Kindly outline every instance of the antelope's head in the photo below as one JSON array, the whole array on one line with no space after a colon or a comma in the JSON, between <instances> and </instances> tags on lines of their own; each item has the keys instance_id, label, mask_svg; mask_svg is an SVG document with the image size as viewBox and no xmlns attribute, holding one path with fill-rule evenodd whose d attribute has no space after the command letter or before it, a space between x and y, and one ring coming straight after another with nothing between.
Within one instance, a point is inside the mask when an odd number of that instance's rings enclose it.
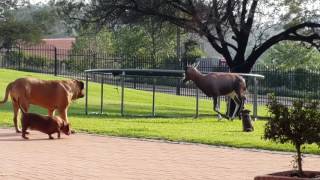
<instances>
[{"instance_id":1,"label":"antelope's head","mask_svg":"<svg viewBox=\"0 0 320 180\"><path fill-rule=\"evenodd\" d=\"M185 83L190 80L195 79L193 78L197 73L198 75L198 71L197 68L199 65L200 61L197 62L197 63L190 65L185 66L184 70L185 70L184 78L183 79L183 83Z\"/></svg>"}]
</instances>

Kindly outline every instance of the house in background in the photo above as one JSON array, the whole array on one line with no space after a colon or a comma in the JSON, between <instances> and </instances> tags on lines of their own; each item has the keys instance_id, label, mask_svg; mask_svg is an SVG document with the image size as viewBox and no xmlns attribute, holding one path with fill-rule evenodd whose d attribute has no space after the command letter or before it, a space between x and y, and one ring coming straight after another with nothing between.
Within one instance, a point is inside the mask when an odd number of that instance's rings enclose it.
<instances>
[{"instance_id":1,"label":"house in background","mask_svg":"<svg viewBox=\"0 0 320 180\"><path fill-rule=\"evenodd\" d=\"M42 39L40 43L38 44L24 44L20 45L20 50L25 53L25 55L29 56L33 56L40 57L48 59L53 59L57 58L59 60L63 60L67 58L74 43L75 43L76 39L72 37L67 37L65 38L48 38Z\"/></svg>"},{"instance_id":2,"label":"house in background","mask_svg":"<svg viewBox=\"0 0 320 180\"><path fill-rule=\"evenodd\" d=\"M72 45L75 43L76 39L77 38L70 37L66 37L68 38L50 38L42 39L42 43L45 45L53 46L54 47L58 49L72 50L70 49L72 49Z\"/></svg>"}]
</instances>

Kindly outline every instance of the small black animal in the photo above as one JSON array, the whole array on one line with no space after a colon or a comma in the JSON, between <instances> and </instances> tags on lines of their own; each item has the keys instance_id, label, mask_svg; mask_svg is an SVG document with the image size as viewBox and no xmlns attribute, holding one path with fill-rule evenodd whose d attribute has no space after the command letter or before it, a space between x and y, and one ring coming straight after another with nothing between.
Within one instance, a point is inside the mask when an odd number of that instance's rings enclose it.
<instances>
[{"instance_id":1,"label":"small black animal","mask_svg":"<svg viewBox=\"0 0 320 180\"><path fill-rule=\"evenodd\" d=\"M254 126L253 128L252 121L250 115L250 110L245 109L240 112L242 121L243 129L243 131L248 132L254 131Z\"/></svg>"}]
</instances>

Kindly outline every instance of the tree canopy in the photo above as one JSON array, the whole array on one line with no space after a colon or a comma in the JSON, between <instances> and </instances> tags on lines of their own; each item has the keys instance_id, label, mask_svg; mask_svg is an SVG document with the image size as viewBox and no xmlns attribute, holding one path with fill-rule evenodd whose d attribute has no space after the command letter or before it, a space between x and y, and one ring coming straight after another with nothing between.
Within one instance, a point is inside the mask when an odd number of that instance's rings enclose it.
<instances>
[{"instance_id":1,"label":"tree canopy","mask_svg":"<svg viewBox=\"0 0 320 180\"><path fill-rule=\"evenodd\" d=\"M284 41L271 47L265 54L262 59L259 63L265 66L269 67L269 66L274 68L275 67L279 69L286 70L300 69L313 70L319 70L320 68L320 53L314 48L309 48L302 46L296 42Z\"/></svg>"},{"instance_id":2,"label":"tree canopy","mask_svg":"<svg viewBox=\"0 0 320 180\"><path fill-rule=\"evenodd\" d=\"M21 41L28 42L33 41L35 42L40 40L41 34L41 29L35 24L29 21L18 20L15 16L14 14L15 10L16 10L29 4L24 0L6 0L0 2L0 49L3 48L8 49L15 45L16 43Z\"/></svg>"},{"instance_id":3,"label":"tree canopy","mask_svg":"<svg viewBox=\"0 0 320 180\"><path fill-rule=\"evenodd\" d=\"M78 30L77 40L75 44L74 49L83 50L93 50L101 52L106 52L109 54L118 54L129 56L137 56L150 57L150 59L166 58L176 56L176 27L172 26L171 24L158 22L152 19L147 19L136 24L132 25L120 25L115 28L98 28L93 25L89 26L85 26Z\"/></svg>"},{"instance_id":4,"label":"tree canopy","mask_svg":"<svg viewBox=\"0 0 320 180\"><path fill-rule=\"evenodd\" d=\"M302 42L307 45L315 47L320 50L320 8L316 4L318 0L270 0L173 0L94 0L88 1L66 0L61 0L57 2L61 6L64 13L74 20L78 20L82 22L90 22L102 25L133 23L142 18L155 17L162 21L170 23L206 38L213 48L224 57L231 70L235 72L249 72L262 54L273 45L285 40Z\"/></svg>"}]
</instances>

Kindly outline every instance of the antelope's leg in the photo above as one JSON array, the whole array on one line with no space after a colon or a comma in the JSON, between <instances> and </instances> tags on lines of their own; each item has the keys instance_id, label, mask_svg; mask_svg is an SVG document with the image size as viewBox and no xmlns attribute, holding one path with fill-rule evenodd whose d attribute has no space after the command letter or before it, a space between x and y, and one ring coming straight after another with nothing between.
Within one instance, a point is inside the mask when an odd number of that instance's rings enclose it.
<instances>
[{"instance_id":1,"label":"antelope's leg","mask_svg":"<svg viewBox=\"0 0 320 180\"><path fill-rule=\"evenodd\" d=\"M213 97L213 110L216 111L217 109L216 110L217 106L217 97Z\"/></svg>"},{"instance_id":2,"label":"antelope's leg","mask_svg":"<svg viewBox=\"0 0 320 180\"><path fill-rule=\"evenodd\" d=\"M240 101L241 100L240 106L240 110L241 112L244 108L244 105L246 97L245 96L241 97Z\"/></svg>"},{"instance_id":3,"label":"antelope's leg","mask_svg":"<svg viewBox=\"0 0 320 180\"><path fill-rule=\"evenodd\" d=\"M213 97L214 103L213 101L214 105L213 103L214 109L214 110L217 114L218 112L218 118L220 119L222 117L226 119L229 119L229 117L223 114L219 111L217 109L217 97Z\"/></svg>"},{"instance_id":4,"label":"antelope's leg","mask_svg":"<svg viewBox=\"0 0 320 180\"><path fill-rule=\"evenodd\" d=\"M233 99L236 105L236 107L235 108L232 116L231 119L235 119L234 118L240 107L242 102L241 101L239 97L237 96L236 95Z\"/></svg>"},{"instance_id":5,"label":"antelope's leg","mask_svg":"<svg viewBox=\"0 0 320 180\"><path fill-rule=\"evenodd\" d=\"M231 119L235 119L234 118L239 108L239 106L236 102L236 107L235 108L232 116Z\"/></svg>"},{"instance_id":6,"label":"antelope's leg","mask_svg":"<svg viewBox=\"0 0 320 180\"><path fill-rule=\"evenodd\" d=\"M213 97L213 110L218 113L218 119L221 119L222 118L221 114L218 110L217 107L218 109L217 105L218 103L217 99L218 101L218 97Z\"/></svg>"}]
</instances>

